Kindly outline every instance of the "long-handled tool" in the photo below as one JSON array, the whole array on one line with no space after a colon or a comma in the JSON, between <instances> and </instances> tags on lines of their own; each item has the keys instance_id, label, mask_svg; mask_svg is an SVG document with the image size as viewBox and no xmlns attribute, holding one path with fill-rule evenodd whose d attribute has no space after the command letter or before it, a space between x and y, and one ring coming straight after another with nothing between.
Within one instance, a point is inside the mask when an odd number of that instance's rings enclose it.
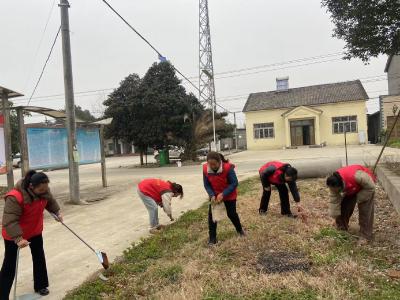
<instances>
[{"instance_id":1,"label":"long-handled tool","mask_svg":"<svg viewBox=\"0 0 400 300\"><path fill-rule=\"evenodd\" d=\"M16 300L17 300L17 287L18 277L18 273L19 259L20 249L18 246L17 252L16 265L16 269L14 283L14 294L13 299Z\"/></svg>"},{"instance_id":2,"label":"long-handled tool","mask_svg":"<svg viewBox=\"0 0 400 300\"><path fill-rule=\"evenodd\" d=\"M96 250L92 247L86 242L76 233L69 227L63 222L58 218L58 216L52 213L51 215L52 215L55 220L59 222L65 227L74 235L83 243L92 251L95 253L99 261L102 265L104 269L108 269L109 267L109 261L106 253L98 250Z\"/></svg>"}]
</instances>

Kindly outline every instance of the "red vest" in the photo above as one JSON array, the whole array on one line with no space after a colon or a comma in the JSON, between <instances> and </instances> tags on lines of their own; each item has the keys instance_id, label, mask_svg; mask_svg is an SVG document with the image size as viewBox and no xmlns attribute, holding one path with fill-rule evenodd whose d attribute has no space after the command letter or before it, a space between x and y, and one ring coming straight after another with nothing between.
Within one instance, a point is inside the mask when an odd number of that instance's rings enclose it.
<instances>
[{"instance_id":1,"label":"red vest","mask_svg":"<svg viewBox=\"0 0 400 300\"><path fill-rule=\"evenodd\" d=\"M207 164L203 164L203 172L209 181L214 192L217 195L221 193L229 186L228 179L228 174L233 167L234 170L235 166L233 164L227 163L221 163L223 164L221 173L208 173L208 168ZM223 201L233 201L237 199L237 190L235 187L235 190L230 194L224 197Z\"/></svg>"},{"instance_id":2,"label":"red vest","mask_svg":"<svg viewBox=\"0 0 400 300\"><path fill-rule=\"evenodd\" d=\"M355 175L357 171L361 171L365 172L376 182L376 178L373 174L371 170L363 166L359 165L350 165L352 166L344 167L342 168L337 170L337 172L341 177L344 183L344 191L347 197L348 196L352 196L356 194L361 190L361 186L357 183L355 179Z\"/></svg>"},{"instance_id":3,"label":"red vest","mask_svg":"<svg viewBox=\"0 0 400 300\"><path fill-rule=\"evenodd\" d=\"M276 170L268 179L268 181L272 184L277 185L285 183L283 182L282 181L282 175L284 172L282 169L282 167L286 166L287 164L277 161L272 161L262 166L259 170L259 174L261 175L263 171L269 167L269 166L273 166L277 169Z\"/></svg>"},{"instance_id":4,"label":"red vest","mask_svg":"<svg viewBox=\"0 0 400 300\"><path fill-rule=\"evenodd\" d=\"M147 196L151 198L159 204L163 203L162 202L162 197L161 199L162 194L168 192L172 192L171 185L169 182L164 181L160 179L144 179L139 183L138 188L140 192Z\"/></svg>"},{"instance_id":5,"label":"red vest","mask_svg":"<svg viewBox=\"0 0 400 300\"><path fill-rule=\"evenodd\" d=\"M19 191L15 189L6 194L5 199L10 196L15 197L22 208L23 212L20 218L19 223L23 233L22 237L26 240L41 234L43 230L43 212L47 204L47 200L43 199L36 200L29 204L24 203L23 194ZM13 240L8 235L4 227L2 229L2 235L5 240Z\"/></svg>"}]
</instances>

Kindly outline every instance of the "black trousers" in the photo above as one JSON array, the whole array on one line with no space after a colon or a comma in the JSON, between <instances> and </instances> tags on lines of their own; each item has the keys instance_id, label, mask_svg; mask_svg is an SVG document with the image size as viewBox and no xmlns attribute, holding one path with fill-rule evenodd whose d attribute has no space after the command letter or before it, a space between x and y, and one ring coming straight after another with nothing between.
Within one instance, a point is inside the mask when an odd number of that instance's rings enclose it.
<instances>
[{"instance_id":1,"label":"black trousers","mask_svg":"<svg viewBox=\"0 0 400 300\"><path fill-rule=\"evenodd\" d=\"M224 201L225 207L226 207L227 215L235 227L236 231L239 233L243 231L239 216L236 210L236 200L234 201ZM216 241L217 233L217 223L213 222L212 216L211 205L209 207L208 221L209 227L209 235L210 241Z\"/></svg>"},{"instance_id":2,"label":"black trousers","mask_svg":"<svg viewBox=\"0 0 400 300\"><path fill-rule=\"evenodd\" d=\"M286 185L287 184L280 184L275 186L277 187L279 193L281 208L281 213L282 215L286 215L291 214L289 198L289 191ZM271 195L271 191L266 191L263 186L263 194L261 200L260 206L260 210L267 212L268 208Z\"/></svg>"},{"instance_id":3,"label":"black trousers","mask_svg":"<svg viewBox=\"0 0 400 300\"><path fill-rule=\"evenodd\" d=\"M11 288L13 284L14 279L16 270L16 263L18 246L12 241L4 240L5 248L5 252L3 264L0 273L0 300L8 300ZM30 248L32 256L33 266L34 288L35 291L38 291L49 286L48 279L45 256L43 246L43 239L41 235L29 239L30 244Z\"/></svg>"},{"instance_id":4,"label":"black trousers","mask_svg":"<svg viewBox=\"0 0 400 300\"><path fill-rule=\"evenodd\" d=\"M373 236L374 209L374 196L366 202L358 203L360 233L365 239L371 240ZM341 207L341 215L336 218L336 225L339 230L349 231L349 223L350 219L354 212L355 207L357 203L357 195L350 197L346 197L342 200Z\"/></svg>"}]
</instances>

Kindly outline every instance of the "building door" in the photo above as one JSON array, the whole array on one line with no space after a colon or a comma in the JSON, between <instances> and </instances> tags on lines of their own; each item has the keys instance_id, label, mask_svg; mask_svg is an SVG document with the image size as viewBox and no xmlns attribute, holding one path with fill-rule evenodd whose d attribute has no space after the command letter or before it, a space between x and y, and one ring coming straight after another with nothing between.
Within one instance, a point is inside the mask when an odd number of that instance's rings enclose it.
<instances>
[{"instance_id":1,"label":"building door","mask_svg":"<svg viewBox=\"0 0 400 300\"><path fill-rule=\"evenodd\" d=\"M391 140L395 140L400 138L400 123L397 123L393 131L391 136ZM388 133L392 127L396 119L396 116L388 116L387 119L387 125Z\"/></svg>"},{"instance_id":2,"label":"building door","mask_svg":"<svg viewBox=\"0 0 400 300\"><path fill-rule=\"evenodd\" d=\"M290 121L291 137L291 142L292 146L298 146L315 145L315 130L314 121L313 119L310 119L306 120Z\"/></svg>"}]
</instances>

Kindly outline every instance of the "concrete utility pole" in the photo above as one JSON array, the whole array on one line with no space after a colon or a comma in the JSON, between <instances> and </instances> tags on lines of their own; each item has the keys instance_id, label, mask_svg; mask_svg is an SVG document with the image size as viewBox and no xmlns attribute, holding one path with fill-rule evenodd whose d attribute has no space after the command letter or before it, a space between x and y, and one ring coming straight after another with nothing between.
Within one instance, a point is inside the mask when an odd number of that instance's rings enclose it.
<instances>
[{"instance_id":1,"label":"concrete utility pole","mask_svg":"<svg viewBox=\"0 0 400 300\"><path fill-rule=\"evenodd\" d=\"M236 116L236 112L233 112L234 118L234 127L235 143L235 148L237 152L238 149L238 142L237 127Z\"/></svg>"},{"instance_id":2,"label":"concrete utility pole","mask_svg":"<svg viewBox=\"0 0 400 300\"><path fill-rule=\"evenodd\" d=\"M10 115L10 110L8 98L8 92L3 88L2 97L2 111L4 119L4 135L5 149L5 153L7 173L7 183L8 189L12 189L14 186L13 165L12 152L11 136Z\"/></svg>"},{"instance_id":3,"label":"concrete utility pole","mask_svg":"<svg viewBox=\"0 0 400 300\"><path fill-rule=\"evenodd\" d=\"M80 204L79 177L79 156L77 146L76 130L74 97L73 84L73 77L71 55L69 20L69 15L68 10L70 6L68 0L60 0L61 20L62 46L63 57L64 75L65 101L66 114L67 116L66 122L68 134L68 150L69 172L69 179L70 201L75 204Z\"/></svg>"}]
</instances>

